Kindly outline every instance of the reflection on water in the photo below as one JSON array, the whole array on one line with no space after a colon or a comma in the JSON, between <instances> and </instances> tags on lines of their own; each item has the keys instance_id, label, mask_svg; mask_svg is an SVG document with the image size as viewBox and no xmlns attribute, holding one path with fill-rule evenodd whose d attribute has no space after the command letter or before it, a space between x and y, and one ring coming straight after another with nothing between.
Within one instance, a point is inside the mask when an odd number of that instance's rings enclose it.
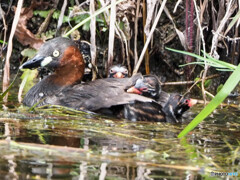
<instances>
[{"instance_id":1,"label":"reflection on water","mask_svg":"<svg viewBox=\"0 0 240 180\"><path fill-rule=\"evenodd\" d=\"M200 179L210 177L210 172L240 172L239 168L240 162L239 154L240 148L239 112L235 109L223 109L217 111L184 139L178 139L176 135L186 126L160 123L140 122L133 123L117 119L111 119L87 113L66 112L66 110L55 109L38 111L34 113L30 113L22 109L10 109L0 111L0 136L1 134L0 147L1 154L0 161L0 179L135 179L139 180L148 179ZM191 111L199 113L200 108L196 107ZM188 115L188 119L193 118Z\"/></svg>"}]
</instances>

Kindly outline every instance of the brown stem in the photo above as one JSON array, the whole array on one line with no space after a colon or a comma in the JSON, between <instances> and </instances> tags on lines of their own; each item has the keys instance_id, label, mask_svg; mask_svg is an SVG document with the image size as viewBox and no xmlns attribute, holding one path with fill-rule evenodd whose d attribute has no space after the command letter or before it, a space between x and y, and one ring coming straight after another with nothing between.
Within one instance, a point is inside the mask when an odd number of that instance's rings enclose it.
<instances>
[{"instance_id":1,"label":"brown stem","mask_svg":"<svg viewBox=\"0 0 240 180\"><path fill-rule=\"evenodd\" d=\"M145 44L144 45L143 49L139 58L138 62L134 68L133 73L134 74L136 74L141 64L145 53L151 39L154 31L156 28L158 22L160 18L164 8L167 1L168 0L163 0L163 3L162 1L161 6L159 10L152 26L149 34Z\"/></svg>"},{"instance_id":2,"label":"brown stem","mask_svg":"<svg viewBox=\"0 0 240 180\"><path fill-rule=\"evenodd\" d=\"M50 22L52 16L55 10L56 9L51 9L49 13L48 14L48 15L39 28L37 34L36 33L37 36L46 31L47 28Z\"/></svg>"},{"instance_id":3,"label":"brown stem","mask_svg":"<svg viewBox=\"0 0 240 180\"><path fill-rule=\"evenodd\" d=\"M23 3L23 0L19 0L17 6L16 11L12 25L12 26L9 39L8 42L8 48L6 58L4 69L3 82L3 93L8 88L10 80L10 59L12 51L12 46L13 46L12 42L15 31L18 23L22 7ZM3 100L5 101L3 102L7 102L7 100L8 94L6 94L6 95Z\"/></svg>"},{"instance_id":4,"label":"brown stem","mask_svg":"<svg viewBox=\"0 0 240 180\"><path fill-rule=\"evenodd\" d=\"M146 74L150 74L149 63L149 54L148 49L147 47L145 54L145 68ZM146 0L143 0L143 33L144 31L144 30L146 23L146 13L147 15L146 8ZM144 32L144 44L146 43L146 34Z\"/></svg>"},{"instance_id":5,"label":"brown stem","mask_svg":"<svg viewBox=\"0 0 240 180\"><path fill-rule=\"evenodd\" d=\"M55 0L53 9L51 9L46 18L39 28L37 34L35 35L39 35L44 32L45 32L50 22L52 16L54 12L57 8L57 7L59 0Z\"/></svg>"},{"instance_id":6,"label":"brown stem","mask_svg":"<svg viewBox=\"0 0 240 180\"><path fill-rule=\"evenodd\" d=\"M137 46L137 42L138 28L138 18L139 14L140 0L137 0L136 17L135 15L134 29L135 33L134 34L134 66L137 64L138 60Z\"/></svg>"}]
</instances>

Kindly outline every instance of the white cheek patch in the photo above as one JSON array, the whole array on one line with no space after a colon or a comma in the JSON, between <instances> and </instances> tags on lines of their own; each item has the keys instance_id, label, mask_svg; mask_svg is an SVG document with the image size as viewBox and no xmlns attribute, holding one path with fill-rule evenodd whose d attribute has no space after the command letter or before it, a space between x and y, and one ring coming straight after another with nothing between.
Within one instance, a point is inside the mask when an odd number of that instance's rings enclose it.
<instances>
[{"instance_id":1,"label":"white cheek patch","mask_svg":"<svg viewBox=\"0 0 240 180\"><path fill-rule=\"evenodd\" d=\"M47 65L53 60L51 56L49 56L45 58L44 59L41 63L41 67L43 67Z\"/></svg>"}]
</instances>

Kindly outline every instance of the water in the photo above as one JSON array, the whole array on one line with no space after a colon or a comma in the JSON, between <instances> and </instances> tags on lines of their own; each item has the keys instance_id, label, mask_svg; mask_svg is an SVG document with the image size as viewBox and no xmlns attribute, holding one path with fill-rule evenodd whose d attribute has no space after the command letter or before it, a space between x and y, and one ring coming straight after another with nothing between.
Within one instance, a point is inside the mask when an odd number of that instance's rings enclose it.
<instances>
[{"instance_id":1,"label":"water","mask_svg":"<svg viewBox=\"0 0 240 180\"><path fill-rule=\"evenodd\" d=\"M10 96L7 110L1 109L0 112L0 179L111 179L135 179L139 180L148 179L199 179L210 178L213 172L227 172L240 173L240 139L239 108L226 107L217 110L186 137L178 140L177 136L187 124L177 125L163 123L143 122L130 122L123 120L106 117L102 117L91 113L72 111L68 109L51 108L46 110L38 110L34 112L28 112L27 109L21 107L16 101L16 90ZM191 115L186 118L190 121L203 107L201 104L191 109ZM214 178L227 178L227 176L223 175ZM228 175L229 179L238 177Z\"/></svg>"}]
</instances>

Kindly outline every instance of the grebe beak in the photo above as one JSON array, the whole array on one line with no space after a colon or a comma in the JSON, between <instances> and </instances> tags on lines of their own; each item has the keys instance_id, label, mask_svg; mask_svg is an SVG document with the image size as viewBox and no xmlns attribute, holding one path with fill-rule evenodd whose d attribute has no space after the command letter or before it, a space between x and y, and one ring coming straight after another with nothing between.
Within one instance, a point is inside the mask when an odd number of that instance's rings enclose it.
<instances>
[{"instance_id":1,"label":"grebe beak","mask_svg":"<svg viewBox=\"0 0 240 180\"><path fill-rule=\"evenodd\" d=\"M191 107L197 104L197 100L195 99L189 99L188 102L188 106Z\"/></svg>"},{"instance_id":2,"label":"grebe beak","mask_svg":"<svg viewBox=\"0 0 240 180\"><path fill-rule=\"evenodd\" d=\"M22 64L19 68L20 69L34 69L39 67L43 67L50 63L52 61L52 57L48 57L40 56L36 55L35 57Z\"/></svg>"},{"instance_id":3,"label":"grebe beak","mask_svg":"<svg viewBox=\"0 0 240 180\"><path fill-rule=\"evenodd\" d=\"M138 89L133 86L134 87L132 87L128 89L127 90L128 93L141 94L142 94L142 92L138 90Z\"/></svg>"},{"instance_id":4,"label":"grebe beak","mask_svg":"<svg viewBox=\"0 0 240 180\"><path fill-rule=\"evenodd\" d=\"M124 75L120 72L118 72L112 77L117 78L124 78Z\"/></svg>"}]
</instances>

